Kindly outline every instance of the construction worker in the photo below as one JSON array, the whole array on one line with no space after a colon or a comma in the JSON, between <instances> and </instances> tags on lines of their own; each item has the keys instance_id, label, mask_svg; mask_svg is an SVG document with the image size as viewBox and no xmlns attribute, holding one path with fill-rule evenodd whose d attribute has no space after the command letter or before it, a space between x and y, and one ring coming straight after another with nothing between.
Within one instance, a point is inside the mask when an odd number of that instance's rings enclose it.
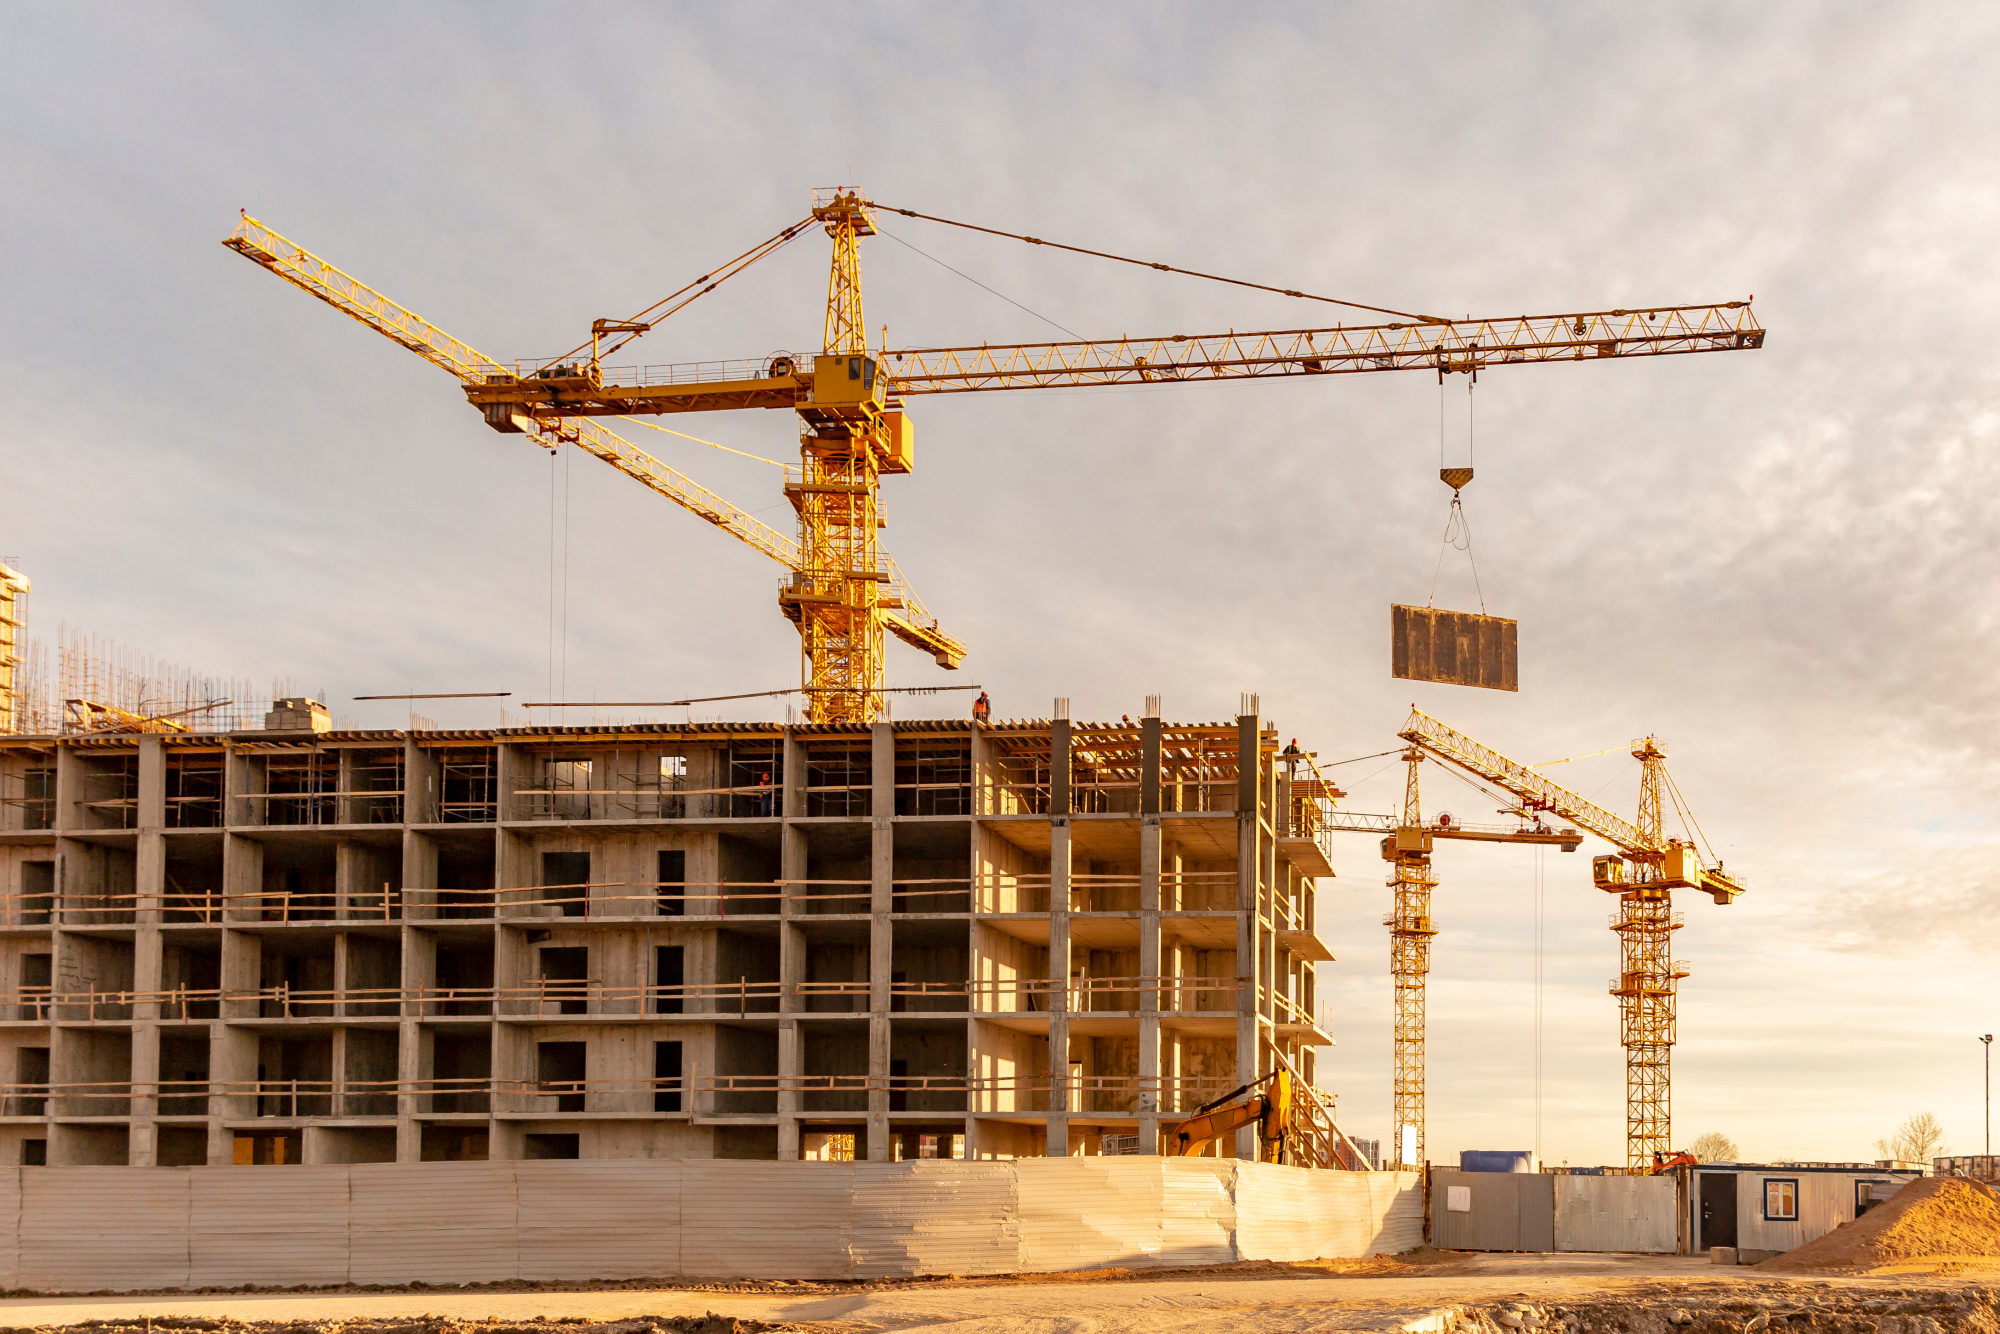
<instances>
[{"instance_id":1,"label":"construction worker","mask_svg":"<svg viewBox=\"0 0 2000 1334\"><path fill-rule=\"evenodd\" d=\"M1295 736L1281 753L1287 764L1287 777L1295 777L1298 760L1302 757L1304 753L1299 746Z\"/></svg>"},{"instance_id":2,"label":"construction worker","mask_svg":"<svg viewBox=\"0 0 2000 1334\"><path fill-rule=\"evenodd\" d=\"M769 817L773 812L773 794L770 771L766 770L760 772L757 782L759 815Z\"/></svg>"},{"instance_id":3,"label":"construction worker","mask_svg":"<svg viewBox=\"0 0 2000 1334\"><path fill-rule=\"evenodd\" d=\"M990 720L990 703L987 693L982 690L974 702L972 712L973 720L978 723L985 724Z\"/></svg>"}]
</instances>

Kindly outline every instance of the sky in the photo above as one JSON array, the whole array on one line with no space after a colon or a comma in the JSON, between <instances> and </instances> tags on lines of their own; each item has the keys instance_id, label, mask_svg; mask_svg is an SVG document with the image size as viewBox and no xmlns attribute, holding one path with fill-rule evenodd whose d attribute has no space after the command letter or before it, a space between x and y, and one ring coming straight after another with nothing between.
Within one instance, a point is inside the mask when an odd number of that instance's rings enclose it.
<instances>
[{"instance_id":1,"label":"sky","mask_svg":"<svg viewBox=\"0 0 2000 1334\"><path fill-rule=\"evenodd\" d=\"M554 355L805 215L812 187L851 183L885 205L1402 310L1499 316L1750 299L1770 334L1762 351L1489 370L1473 389L1420 373L915 399L916 471L885 481L886 544L945 627L972 647L961 677L892 645L892 684L982 683L1000 716L1134 716L1157 693L1170 720L1230 718L1243 691L1326 763L1388 751L1412 703L1524 762L1589 755L1547 772L1620 812L1637 805L1629 741L1656 733L1708 839L1751 888L1728 908L1686 895L1674 1139L1720 1130L1750 1159L1861 1159L1910 1112L1936 1112L1957 1152L1982 1149L1981 1034L2000 1028L1996 711L1996 231L2000 231L2000 12L1959 4L1561 5L1420 2L1316 5L39 5L0 3L0 551L34 579L32 634L78 626L190 668L323 694L358 726L402 726L408 714L356 694L511 689L514 699L653 699L794 684L797 637L775 608L776 566L586 456L556 459L484 426L444 374L222 248L241 208L494 357ZM1441 850L1429 1016L1429 1152L1536 1147L1547 1162L1623 1161L1612 900L1590 885L1590 845L1570 856L1463 844ZM870 339L900 346L1300 327L1329 308L887 216L862 255ZM1327 1084L1350 1134L1387 1137L1390 1049L1384 864L1357 838L1321 890ZM640 343L649 364L818 349L828 245L808 233ZM1519 620L1521 690L1510 694L1398 681L1389 675L1388 605L1429 600ZM635 442L782 528L792 521L770 464L632 426ZM765 411L668 424L753 455L795 459L795 418ZM1450 496L1435 470L1470 458L1475 567L1440 545ZM1340 766L1354 810L1392 810L1402 768L1390 756ZM1490 820L1491 802L1429 769L1425 807ZM499 710L483 700L425 708L445 725L493 726ZM905 699L900 716L956 713L965 695ZM772 701L696 716L779 717Z\"/></svg>"}]
</instances>

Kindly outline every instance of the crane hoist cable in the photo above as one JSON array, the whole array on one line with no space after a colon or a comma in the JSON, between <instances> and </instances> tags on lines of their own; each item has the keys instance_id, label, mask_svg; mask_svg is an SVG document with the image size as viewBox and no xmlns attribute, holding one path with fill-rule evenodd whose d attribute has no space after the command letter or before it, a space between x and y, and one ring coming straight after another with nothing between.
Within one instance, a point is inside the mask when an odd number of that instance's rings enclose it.
<instances>
[{"instance_id":1,"label":"crane hoist cable","mask_svg":"<svg viewBox=\"0 0 2000 1334\"><path fill-rule=\"evenodd\" d=\"M1661 771L1667 789L1684 822L1701 841L1708 853L1710 860L1720 867L1721 860L1693 814L1691 806L1680 793L1670 771L1662 767Z\"/></svg>"},{"instance_id":2,"label":"crane hoist cable","mask_svg":"<svg viewBox=\"0 0 2000 1334\"><path fill-rule=\"evenodd\" d=\"M1426 607L1433 607L1446 549L1457 549L1467 555L1482 615L1487 614L1472 548L1472 534L1462 503L1462 490L1474 477L1473 389L1476 383L1476 371L1467 380L1467 461L1464 467L1447 467L1445 461L1445 434L1444 367L1439 367L1439 478L1453 490L1434 575L1433 586Z\"/></svg>"},{"instance_id":3,"label":"crane hoist cable","mask_svg":"<svg viewBox=\"0 0 2000 1334\"><path fill-rule=\"evenodd\" d=\"M868 200L866 206L912 218L1065 251L1271 293L1289 297L1340 305L1426 324L1449 323L1441 317L1416 314L1348 300L1277 287L1061 243L1035 237L943 218Z\"/></svg>"},{"instance_id":4,"label":"crane hoist cable","mask_svg":"<svg viewBox=\"0 0 2000 1334\"><path fill-rule=\"evenodd\" d=\"M592 337L554 359L558 362L592 349L594 359L619 350L663 321L761 259L781 248L809 228L815 220L808 216L664 297L625 320L599 320L594 323ZM624 335L608 346L596 347L600 332L611 332ZM683 297L669 309L656 315L662 308Z\"/></svg>"},{"instance_id":5,"label":"crane hoist cable","mask_svg":"<svg viewBox=\"0 0 2000 1334\"><path fill-rule=\"evenodd\" d=\"M1081 341L1085 336L1043 315L946 262L932 255L877 224L876 232L911 251L1051 326ZM884 342L886 347L886 325Z\"/></svg>"}]
</instances>

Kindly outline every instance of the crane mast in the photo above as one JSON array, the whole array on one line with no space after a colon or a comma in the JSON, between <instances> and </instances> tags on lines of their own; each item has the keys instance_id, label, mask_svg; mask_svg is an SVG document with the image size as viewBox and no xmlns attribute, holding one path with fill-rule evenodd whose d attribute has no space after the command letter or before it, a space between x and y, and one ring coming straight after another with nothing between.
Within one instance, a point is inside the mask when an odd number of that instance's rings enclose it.
<instances>
[{"instance_id":1,"label":"crane mast","mask_svg":"<svg viewBox=\"0 0 2000 1334\"><path fill-rule=\"evenodd\" d=\"M1393 1098L1392 1130L1398 1166L1415 1171L1426 1161L1426 990L1433 936L1432 897L1436 882L1432 868L1431 840L1423 832L1419 786L1422 752L1412 746L1403 757L1407 764L1406 789L1402 817L1396 832L1384 840L1384 853L1391 861L1392 912L1384 921L1390 930L1392 979L1394 987Z\"/></svg>"},{"instance_id":2,"label":"crane mast","mask_svg":"<svg viewBox=\"0 0 2000 1334\"><path fill-rule=\"evenodd\" d=\"M884 574L879 548L881 455L886 451L886 379L867 355L859 257L859 238L875 233L866 211L853 193L816 192L813 212L833 241L822 356L816 363L815 387L827 390L800 404L802 479L785 489L799 516L803 560L795 577L779 592L780 609L799 629L803 677L814 721L872 721L881 705L883 628L880 592ZM832 372L822 387L818 367Z\"/></svg>"}]
</instances>

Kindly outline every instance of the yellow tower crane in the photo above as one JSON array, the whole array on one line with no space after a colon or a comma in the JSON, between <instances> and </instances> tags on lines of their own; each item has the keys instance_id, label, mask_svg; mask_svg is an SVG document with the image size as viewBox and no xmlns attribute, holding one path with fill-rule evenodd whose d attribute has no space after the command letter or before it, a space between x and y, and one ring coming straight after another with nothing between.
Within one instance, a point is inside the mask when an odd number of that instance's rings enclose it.
<instances>
[{"instance_id":1,"label":"yellow tower crane","mask_svg":"<svg viewBox=\"0 0 2000 1334\"><path fill-rule=\"evenodd\" d=\"M918 395L1035 388L1207 381L1405 370L1476 374L1481 367L1760 348L1765 333L1746 301L1495 319L1448 320L1255 284L876 205L851 189L815 190L810 215L630 318L595 320L588 339L560 357L504 365L476 351L247 215L225 245L453 374L489 426L551 448L575 444L786 567L779 607L799 630L808 716L814 721L872 721L882 708L884 633L926 651L943 668L958 667L966 647L939 628L880 545L880 477L911 470L914 432L902 402ZM884 211L1027 243L1392 317L1389 322L1269 331L1004 345L981 344L867 353L858 247ZM808 359L788 354L738 361L610 367L602 359L815 226L833 241L821 354ZM801 467L785 491L798 515L798 538L780 533L614 434L594 419L750 408L791 408L801 418Z\"/></svg>"},{"instance_id":2,"label":"yellow tower crane","mask_svg":"<svg viewBox=\"0 0 2000 1334\"><path fill-rule=\"evenodd\" d=\"M1423 819L1419 772L1425 753L1412 744L1401 756L1407 766L1404 804L1399 817L1335 810L1326 818L1329 827L1343 832L1382 833L1381 854L1391 865L1392 910L1382 921L1390 934L1390 957L1394 994L1392 1137L1387 1161L1405 1169L1419 1169L1426 1160L1427 978L1431 968L1431 943L1436 934L1431 902L1437 884L1431 860L1436 839L1558 846L1573 853L1583 837L1575 828L1554 828L1524 811L1512 826L1465 824L1443 814L1428 823Z\"/></svg>"},{"instance_id":3,"label":"yellow tower crane","mask_svg":"<svg viewBox=\"0 0 2000 1334\"><path fill-rule=\"evenodd\" d=\"M1672 933L1683 924L1671 907L1674 888L1696 889L1725 906L1744 890L1740 877L1703 862L1693 842L1665 836L1662 801L1667 794L1685 811L1665 767L1666 746L1652 735L1633 743L1631 753L1642 765L1638 819L1630 822L1549 780L1535 769L1508 758L1414 709L1400 735L1415 750L1478 777L1510 794L1525 814L1553 813L1610 842L1619 852L1593 859L1593 879L1599 888L1619 896L1619 908L1610 923L1620 942L1621 968L1610 989L1620 1003L1621 1041L1626 1051L1628 1167L1644 1171L1671 1149L1671 1051L1676 1038L1677 983L1689 970L1672 957Z\"/></svg>"}]
</instances>

